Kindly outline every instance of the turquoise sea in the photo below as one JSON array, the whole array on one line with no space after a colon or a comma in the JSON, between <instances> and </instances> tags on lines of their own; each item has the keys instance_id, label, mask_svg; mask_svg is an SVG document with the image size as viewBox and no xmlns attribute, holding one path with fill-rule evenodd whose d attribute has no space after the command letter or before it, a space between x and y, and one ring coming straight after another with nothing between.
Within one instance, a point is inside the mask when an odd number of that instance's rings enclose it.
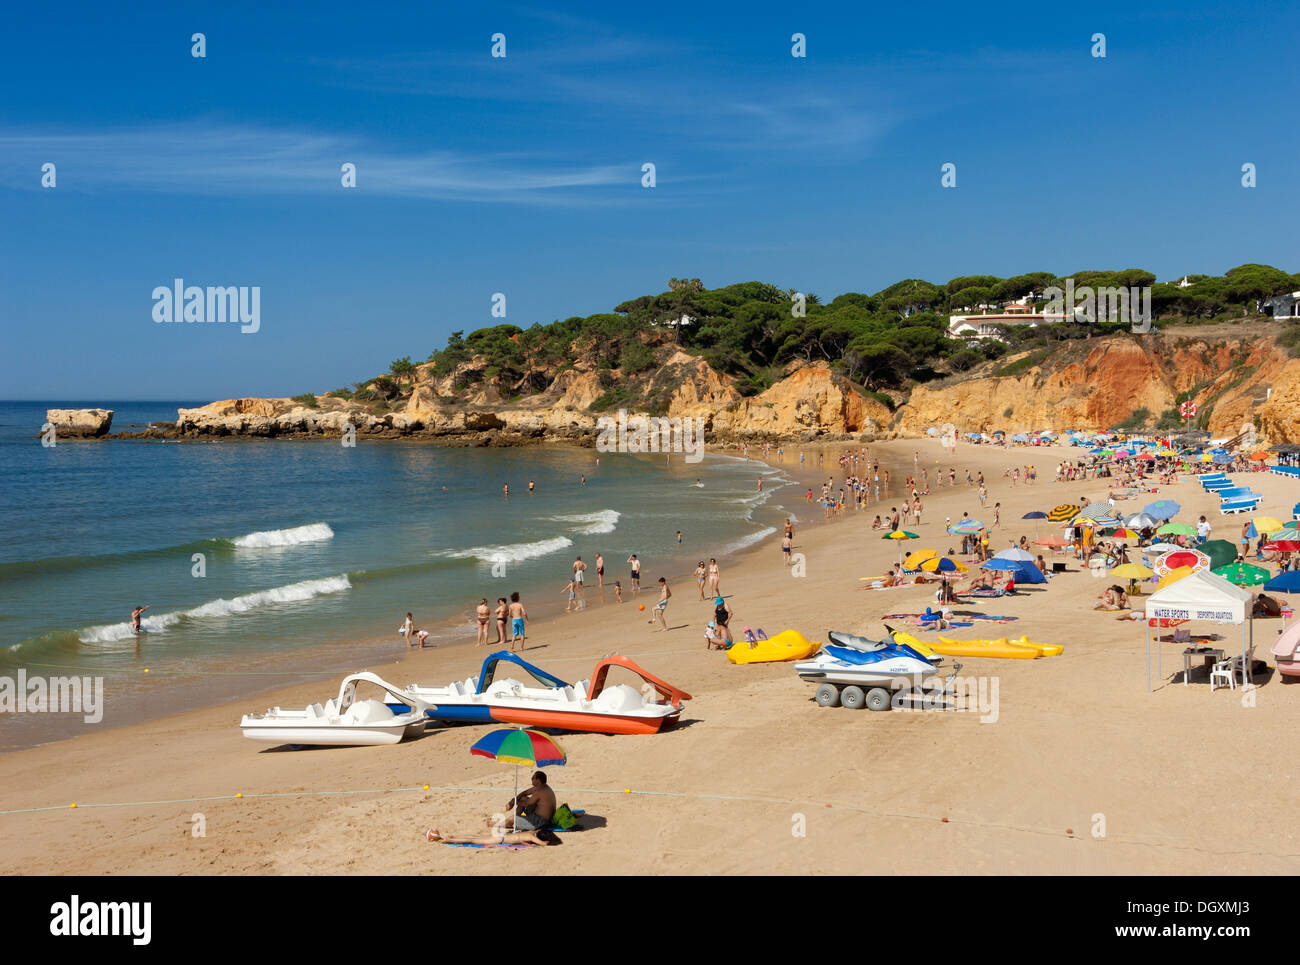
<instances>
[{"instance_id":1,"label":"turquoise sea","mask_svg":"<svg viewBox=\"0 0 1300 965\"><path fill-rule=\"evenodd\" d=\"M639 554L645 581L690 571L698 557L725 559L772 532L784 516L781 500L797 511L803 505L783 470L736 457L711 455L699 462L562 447L447 448L419 442L253 441L65 441L46 449L37 438L46 408L101 406L115 409L114 430L174 419L176 408L197 402L121 403L71 401L0 403L0 675L104 675L107 698L104 725L119 724L316 675L328 690L342 672L402 652L397 630L409 609L434 645L473 640L473 605L518 590L533 613L558 605L575 555L593 565L598 550L606 559L606 580L627 579L627 556ZM0 749L76 734L80 716L0 713ZM136 605L148 605L143 634L132 634L128 618Z\"/></svg>"}]
</instances>

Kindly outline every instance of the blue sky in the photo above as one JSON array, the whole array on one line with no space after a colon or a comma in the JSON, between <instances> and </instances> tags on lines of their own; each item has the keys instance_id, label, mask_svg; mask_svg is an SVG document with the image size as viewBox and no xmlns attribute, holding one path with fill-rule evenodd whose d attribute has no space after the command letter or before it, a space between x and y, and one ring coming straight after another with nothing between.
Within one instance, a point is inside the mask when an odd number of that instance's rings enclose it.
<instances>
[{"instance_id":1,"label":"blue sky","mask_svg":"<svg viewBox=\"0 0 1300 965\"><path fill-rule=\"evenodd\" d=\"M908 276L940 282L961 274L1146 267L1163 279L1257 261L1299 271L1300 157L1293 114L1299 85L1287 39L1300 33L1300 11L1281 3L1198 10L1179 5L880 5L579 5L313 4L296 13L257 4L164 5L145 2L127 8L62 5L53 13L25 5L7 10L0 55L0 398L187 399L324 391L379 373L398 355L422 359L454 330L489 326L492 293L507 294L507 320L521 326L605 310L632 296L664 290L669 276L698 276L710 287L754 278L823 295L874 290ZM193 285L261 286L261 330L153 323L151 291L179 277ZM940 188L942 163L957 164L957 188ZM357 164L357 188L340 186L341 163ZM57 164L57 187L41 188L42 163ZM792 33L807 35L807 58L790 56ZM1244 162L1257 165L1258 187L1240 186ZM191 57L193 32L206 34L207 58ZM641 187L641 164L656 164L657 186ZM506 34L506 59L489 56L496 32ZM1106 34L1107 58L1090 55L1095 32Z\"/></svg>"}]
</instances>

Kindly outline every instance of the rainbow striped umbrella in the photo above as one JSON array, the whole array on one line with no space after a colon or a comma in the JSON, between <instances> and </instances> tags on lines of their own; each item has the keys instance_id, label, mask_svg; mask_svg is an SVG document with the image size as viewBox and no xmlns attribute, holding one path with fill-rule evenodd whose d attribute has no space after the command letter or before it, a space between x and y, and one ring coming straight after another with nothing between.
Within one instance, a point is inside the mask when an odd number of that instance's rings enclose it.
<instances>
[{"instance_id":1,"label":"rainbow striped umbrella","mask_svg":"<svg viewBox=\"0 0 1300 965\"><path fill-rule=\"evenodd\" d=\"M901 530L896 530L885 534L881 537L882 539L905 540L919 538L917 534Z\"/></svg>"},{"instance_id":2,"label":"rainbow striped umbrella","mask_svg":"<svg viewBox=\"0 0 1300 965\"><path fill-rule=\"evenodd\" d=\"M474 744L470 749L472 755L485 757L496 761L515 765L515 789L514 800L518 800L518 786L519 766L542 767L566 764L567 758L564 751L550 736L539 731L519 727L498 729L489 733Z\"/></svg>"},{"instance_id":3,"label":"rainbow striped umbrella","mask_svg":"<svg viewBox=\"0 0 1300 965\"><path fill-rule=\"evenodd\" d=\"M966 519L958 522L948 527L949 534L966 535L978 533L985 528L984 524L980 521L972 519Z\"/></svg>"},{"instance_id":4,"label":"rainbow striped umbrella","mask_svg":"<svg viewBox=\"0 0 1300 965\"><path fill-rule=\"evenodd\" d=\"M471 747L471 755L486 757L502 763L538 767L564 765L567 759L564 751L550 736L539 731L521 728L504 728L490 732Z\"/></svg>"}]
</instances>

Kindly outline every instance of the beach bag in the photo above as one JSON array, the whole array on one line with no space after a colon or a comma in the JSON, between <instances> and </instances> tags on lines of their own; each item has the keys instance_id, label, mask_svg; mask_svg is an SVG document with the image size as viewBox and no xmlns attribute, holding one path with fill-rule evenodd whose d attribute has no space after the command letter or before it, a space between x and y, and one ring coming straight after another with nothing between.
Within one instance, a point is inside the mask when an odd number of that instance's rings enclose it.
<instances>
[{"instance_id":1,"label":"beach bag","mask_svg":"<svg viewBox=\"0 0 1300 965\"><path fill-rule=\"evenodd\" d=\"M552 819L552 824L564 830L572 830L578 826L578 820L566 803L560 805L557 809Z\"/></svg>"}]
</instances>

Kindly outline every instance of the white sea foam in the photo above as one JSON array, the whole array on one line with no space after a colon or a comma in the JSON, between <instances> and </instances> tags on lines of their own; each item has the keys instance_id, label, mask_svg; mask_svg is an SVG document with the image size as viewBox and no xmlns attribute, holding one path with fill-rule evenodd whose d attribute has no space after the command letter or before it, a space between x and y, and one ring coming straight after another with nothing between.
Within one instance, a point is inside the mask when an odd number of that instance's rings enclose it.
<instances>
[{"instance_id":1,"label":"white sea foam","mask_svg":"<svg viewBox=\"0 0 1300 965\"><path fill-rule=\"evenodd\" d=\"M566 515L551 517L554 521L578 524L574 531L581 535L588 535L605 534L614 532L621 515L618 511L608 509L588 514Z\"/></svg>"},{"instance_id":2,"label":"white sea foam","mask_svg":"<svg viewBox=\"0 0 1300 965\"><path fill-rule=\"evenodd\" d=\"M284 529L255 532L233 539L234 546L245 548L260 548L289 546L307 543L327 541L334 537L334 532L328 524L320 522Z\"/></svg>"},{"instance_id":3,"label":"white sea foam","mask_svg":"<svg viewBox=\"0 0 1300 965\"><path fill-rule=\"evenodd\" d=\"M724 547L719 555L725 555L738 552L763 540L777 531L775 527L768 526L761 530L731 542Z\"/></svg>"},{"instance_id":4,"label":"white sea foam","mask_svg":"<svg viewBox=\"0 0 1300 965\"><path fill-rule=\"evenodd\" d=\"M228 599L217 599L188 610L170 612L142 619L142 628L149 633L162 633L183 619L192 620L231 616L272 605L309 600L317 596L349 590L351 585L346 575L306 581L238 596ZM129 622L122 623L96 626L79 631L79 639L85 643L109 643L134 636Z\"/></svg>"},{"instance_id":5,"label":"white sea foam","mask_svg":"<svg viewBox=\"0 0 1300 965\"><path fill-rule=\"evenodd\" d=\"M458 559L476 559L486 564L499 563L517 563L529 559L552 554L573 545L572 541L566 537L554 537L554 538L527 543L472 547L464 550L443 552L438 555Z\"/></svg>"}]
</instances>

